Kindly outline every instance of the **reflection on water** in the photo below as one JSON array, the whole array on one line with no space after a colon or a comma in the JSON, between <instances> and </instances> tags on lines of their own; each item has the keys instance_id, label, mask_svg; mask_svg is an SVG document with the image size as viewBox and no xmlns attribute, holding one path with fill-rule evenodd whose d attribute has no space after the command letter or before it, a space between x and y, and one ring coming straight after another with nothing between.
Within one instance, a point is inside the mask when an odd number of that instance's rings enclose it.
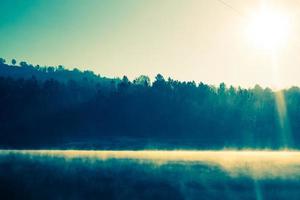
<instances>
[{"instance_id":1,"label":"reflection on water","mask_svg":"<svg viewBox=\"0 0 300 200\"><path fill-rule=\"evenodd\" d=\"M300 195L300 152L294 151L97 151L57 150L20 151L14 150L1 150L0 155L0 184L5 186L5 192L1 195L12 195L9 197L32 199L134 199L164 199L168 198L177 199L285 199L298 199Z\"/></svg>"}]
</instances>

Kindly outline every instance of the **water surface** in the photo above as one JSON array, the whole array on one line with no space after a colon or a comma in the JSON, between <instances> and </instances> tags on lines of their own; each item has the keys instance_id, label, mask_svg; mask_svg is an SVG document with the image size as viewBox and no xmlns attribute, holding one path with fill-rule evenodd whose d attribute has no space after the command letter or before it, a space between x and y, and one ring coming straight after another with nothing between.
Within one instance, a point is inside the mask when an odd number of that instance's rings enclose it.
<instances>
[{"instance_id":1,"label":"water surface","mask_svg":"<svg viewBox=\"0 0 300 200\"><path fill-rule=\"evenodd\" d=\"M89 151L67 150L1 150L0 155L0 185L5 186L1 190L2 199L114 199L165 199L169 198L176 199L300 199L300 152L294 151Z\"/></svg>"}]
</instances>

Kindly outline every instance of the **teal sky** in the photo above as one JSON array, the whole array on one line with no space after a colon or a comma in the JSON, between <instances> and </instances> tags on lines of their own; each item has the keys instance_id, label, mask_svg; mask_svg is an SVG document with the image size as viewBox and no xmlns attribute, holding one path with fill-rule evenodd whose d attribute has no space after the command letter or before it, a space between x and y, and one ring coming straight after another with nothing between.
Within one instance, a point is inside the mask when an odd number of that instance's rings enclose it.
<instances>
[{"instance_id":1,"label":"teal sky","mask_svg":"<svg viewBox=\"0 0 300 200\"><path fill-rule=\"evenodd\" d=\"M0 9L0 56L8 60L15 58L19 61L25 60L32 64L49 65L57 65L61 64L71 68L90 69L102 75L111 77L127 75L131 79L141 74L149 75L152 79L158 73L181 80L194 80L198 82L202 81L211 84L219 84L220 82L247 87L252 86L257 83L266 86L274 86L274 79L270 78L275 68L281 88L293 85L300 85L300 58L298 54L300 47L298 39L299 31L300 0L286 0L268 1L269 6L292 16L292 26L285 45L276 51L276 68L269 52L250 43L245 34L248 22L240 13L247 15L256 11L262 1L256 0L225 0L233 9L217 0L76 0L1 0Z\"/></svg>"}]
</instances>

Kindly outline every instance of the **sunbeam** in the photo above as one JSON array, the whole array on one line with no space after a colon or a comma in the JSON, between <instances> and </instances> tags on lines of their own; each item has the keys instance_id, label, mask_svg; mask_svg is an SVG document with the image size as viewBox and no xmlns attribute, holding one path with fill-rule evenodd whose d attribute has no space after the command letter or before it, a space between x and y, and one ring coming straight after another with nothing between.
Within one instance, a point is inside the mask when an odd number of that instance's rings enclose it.
<instances>
[{"instance_id":1,"label":"sunbeam","mask_svg":"<svg viewBox=\"0 0 300 200\"><path fill-rule=\"evenodd\" d=\"M278 57L274 51L273 50L271 57L272 61L271 68L271 73L273 84L274 89L278 91L275 92L275 98L276 108L278 115L278 121L280 130L280 134L279 137L283 148L289 148L293 147L292 133L291 132L290 125L285 97L284 94L284 90L280 90L281 84L281 80L279 70L279 63L277 59Z\"/></svg>"}]
</instances>

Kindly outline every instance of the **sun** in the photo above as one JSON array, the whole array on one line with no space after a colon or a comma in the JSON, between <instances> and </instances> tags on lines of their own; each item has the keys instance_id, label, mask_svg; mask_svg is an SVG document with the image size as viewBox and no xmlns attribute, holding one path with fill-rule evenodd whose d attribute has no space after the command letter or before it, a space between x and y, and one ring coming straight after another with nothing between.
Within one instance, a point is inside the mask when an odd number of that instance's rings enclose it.
<instances>
[{"instance_id":1,"label":"sun","mask_svg":"<svg viewBox=\"0 0 300 200\"><path fill-rule=\"evenodd\" d=\"M260 12L250 17L250 18L247 30L247 34L249 38L251 43L255 45L256 47L272 51L277 50L285 44L288 38L290 29L290 21L288 16L282 12L278 12L274 11L265 8L260 10Z\"/></svg>"}]
</instances>

